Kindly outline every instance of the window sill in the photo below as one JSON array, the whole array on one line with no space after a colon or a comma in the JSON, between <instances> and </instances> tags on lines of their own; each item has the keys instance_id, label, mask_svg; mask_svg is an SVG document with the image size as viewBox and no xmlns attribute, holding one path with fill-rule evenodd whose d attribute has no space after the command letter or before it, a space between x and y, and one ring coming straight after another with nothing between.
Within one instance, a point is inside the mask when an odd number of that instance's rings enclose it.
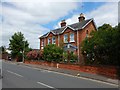
<instances>
[{"instance_id":1,"label":"window sill","mask_svg":"<svg viewBox=\"0 0 120 90\"><path fill-rule=\"evenodd\" d=\"M74 43L76 41L69 41L72 43L73 42Z\"/></svg>"},{"instance_id":2,"label":"window sill","mask_svg":"<svg viewBox=\"0 0 120 90\"><path fill-rule=\"evenodd\" d=\"M67 43L69 42L65 42L63 43Z\"/></svg>"}]
</instances>

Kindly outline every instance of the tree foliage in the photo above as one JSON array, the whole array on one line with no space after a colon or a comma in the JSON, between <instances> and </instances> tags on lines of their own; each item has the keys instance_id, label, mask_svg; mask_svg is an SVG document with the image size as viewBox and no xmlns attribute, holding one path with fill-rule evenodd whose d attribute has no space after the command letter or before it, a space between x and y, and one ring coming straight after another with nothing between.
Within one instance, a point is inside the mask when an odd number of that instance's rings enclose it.
<instances>
[{"instance_id":1,"label":"tree foliage","mask_svg":"<svg viewBox=\"0 0 120 90\"><path fill-rule=\"evenodd\" d=\"M5 51L6 47L5 46L1 46L0 49L0 53L3 54L1 53L6 53L6 49Z\"/></svg>"},{"instance_id":2,"label":"tree foliage","mask_svg":"<svg viewBox=\"0 0 120 90\"><path fill-rule=\"evenodd\" d=\"M22 54L29 51L30 48L29 47L28 41L26 39L25 41L24 35L20 32L18 32L14 34L9 41L10 41L9 48L11 51L12 57L14 58L18 57L22 57Z\"/></svg>"},{"instance_id":3,"label":"tree foliage","mask_svg":"<svg viewBox=\"0 0 120 90\"><path fill-rule=\"evenodd\" d=\"M63 51L63 49L53 44L50 44L45 47L44 48L43 54L44 60L50 61L54 61L57 62L62 61Z\"/></svg>"},{"instance_id":4,"label":"tree foliage","mask_svg":"<svg viewBox=\"0 0 120 90\"><path fill-rule=\"evenodd\" d=\"M86 63L93 64L97 64L112 65L118 65L118 63L120 56L120 37L119 39L120 35L119 26L113 27L112 26L108 24L105 24L101 26L97 29L99 30L95 32L93 32L89 35L91 35L91 38L86 38L82 43L82 52L86 58L87 58Z\"/></svg>"}]
</instances>

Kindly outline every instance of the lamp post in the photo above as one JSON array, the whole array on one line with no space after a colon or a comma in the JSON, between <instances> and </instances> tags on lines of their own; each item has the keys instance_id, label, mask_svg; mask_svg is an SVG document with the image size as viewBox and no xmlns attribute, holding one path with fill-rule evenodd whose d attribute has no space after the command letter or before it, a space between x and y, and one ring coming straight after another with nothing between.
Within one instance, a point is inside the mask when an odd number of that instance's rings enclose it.
<instances>
[{"instance_id":1,"label":"lamp post","mask_svg":"<svg viewBox=\"0 0 120 90\"><path fill-rule=\"evenodd\" d=\"M25 45L25 40L23 38L23 53L22 51L23 57L23 64L24 62L24 57Z\"/></svg>"},{"instance_id":2,"label":"lamp post","mask_svg":"<svg viewBox=\"0 0 120 90\"><path fill-rule=\"evenodd\" d=\"M24 49L23 51L23 64L24 62Z\"/></svg>"}]
</instances>

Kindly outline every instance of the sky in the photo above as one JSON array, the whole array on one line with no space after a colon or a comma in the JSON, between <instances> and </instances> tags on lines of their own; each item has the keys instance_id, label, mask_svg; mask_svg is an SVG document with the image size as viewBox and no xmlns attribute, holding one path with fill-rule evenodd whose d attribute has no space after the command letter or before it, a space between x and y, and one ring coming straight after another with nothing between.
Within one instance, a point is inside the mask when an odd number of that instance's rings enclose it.
<instances>
[{"instance_id":1,"label":"sky","mask_svg":"<svg viewBox=\"0 0 120 90\"><path fill-rule=\"evenodd\" d=\"M29 43L31 48L35 49L39 49L40 44L39 37L48 32L57 28L60 28L60 24L61 20L65 19L68 26L69 25L78 22L78 18L81 12L82 13L83 13L87 19L93 18L95 22L97 27L98 27L104 24L105 23L112 25L113 27L117 25L118 23L118 4L117 0L116 2L106 2L103 0L99 1L101 2L96 2L93 0L93 2L89 1L91 0L86 0L83 2L79 0L66 0L54 1L56 0L51 1L45 0L41 2L40 0L2 0L0 3L0 38L2 42L0 42L0 46L4 46L9 47L9 40L14 33L17 32L21 32L24 34L25 38Z\"/></svg>"}]
</instances>

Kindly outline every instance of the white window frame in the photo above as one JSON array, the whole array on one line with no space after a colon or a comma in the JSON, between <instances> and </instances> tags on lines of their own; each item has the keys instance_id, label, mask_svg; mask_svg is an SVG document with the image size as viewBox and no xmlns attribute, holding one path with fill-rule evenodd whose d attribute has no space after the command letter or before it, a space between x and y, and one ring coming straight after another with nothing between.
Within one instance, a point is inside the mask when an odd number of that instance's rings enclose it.
<instances>
[{"instance_id":1,"label":"white window frame","mask_svg":"<svg viewBox=\"0 0 120 90\"><path fill-rule=\"evenodd\" d=\"M68 34L64 34L64 43L68 43Z\"/></svg>"},{"instance_id":2,"label":"white window frame","mask_svg":"<svg viewBox=\"0 0 120 90\"><path fill-rule=\"evenodd\" d=\"M75 42L74 37L74 33L71 33L70 36L70 42Z\"/></svg>"},{"instance_id":3,"label":"white window frame","mask_svg":"<svg viewBox=\"0 0 120 90\"><path fill-rule=\"evenodd\" d=\"M52 44L56 44L56 38L54 37L52 37Z\"/></svg>"},{"instance_id":4,"label":"white window frame","mask_svg":"<svg viewBox=\"0 0 120 90\"><path fill-rule=\"evenodd\" d=\"M50 40L52 39L48 38L48 44L50 44Z\"/></svg>"},{"instance_id":5,"label":"white window frame","mask_svg":"<svg viewBox=\"0 0 120 90\"><path fill-rule=\"evenodd\" d=\"M44 49L43 45L41 48L42 49Z\"/></svg>"}]
</instances>

